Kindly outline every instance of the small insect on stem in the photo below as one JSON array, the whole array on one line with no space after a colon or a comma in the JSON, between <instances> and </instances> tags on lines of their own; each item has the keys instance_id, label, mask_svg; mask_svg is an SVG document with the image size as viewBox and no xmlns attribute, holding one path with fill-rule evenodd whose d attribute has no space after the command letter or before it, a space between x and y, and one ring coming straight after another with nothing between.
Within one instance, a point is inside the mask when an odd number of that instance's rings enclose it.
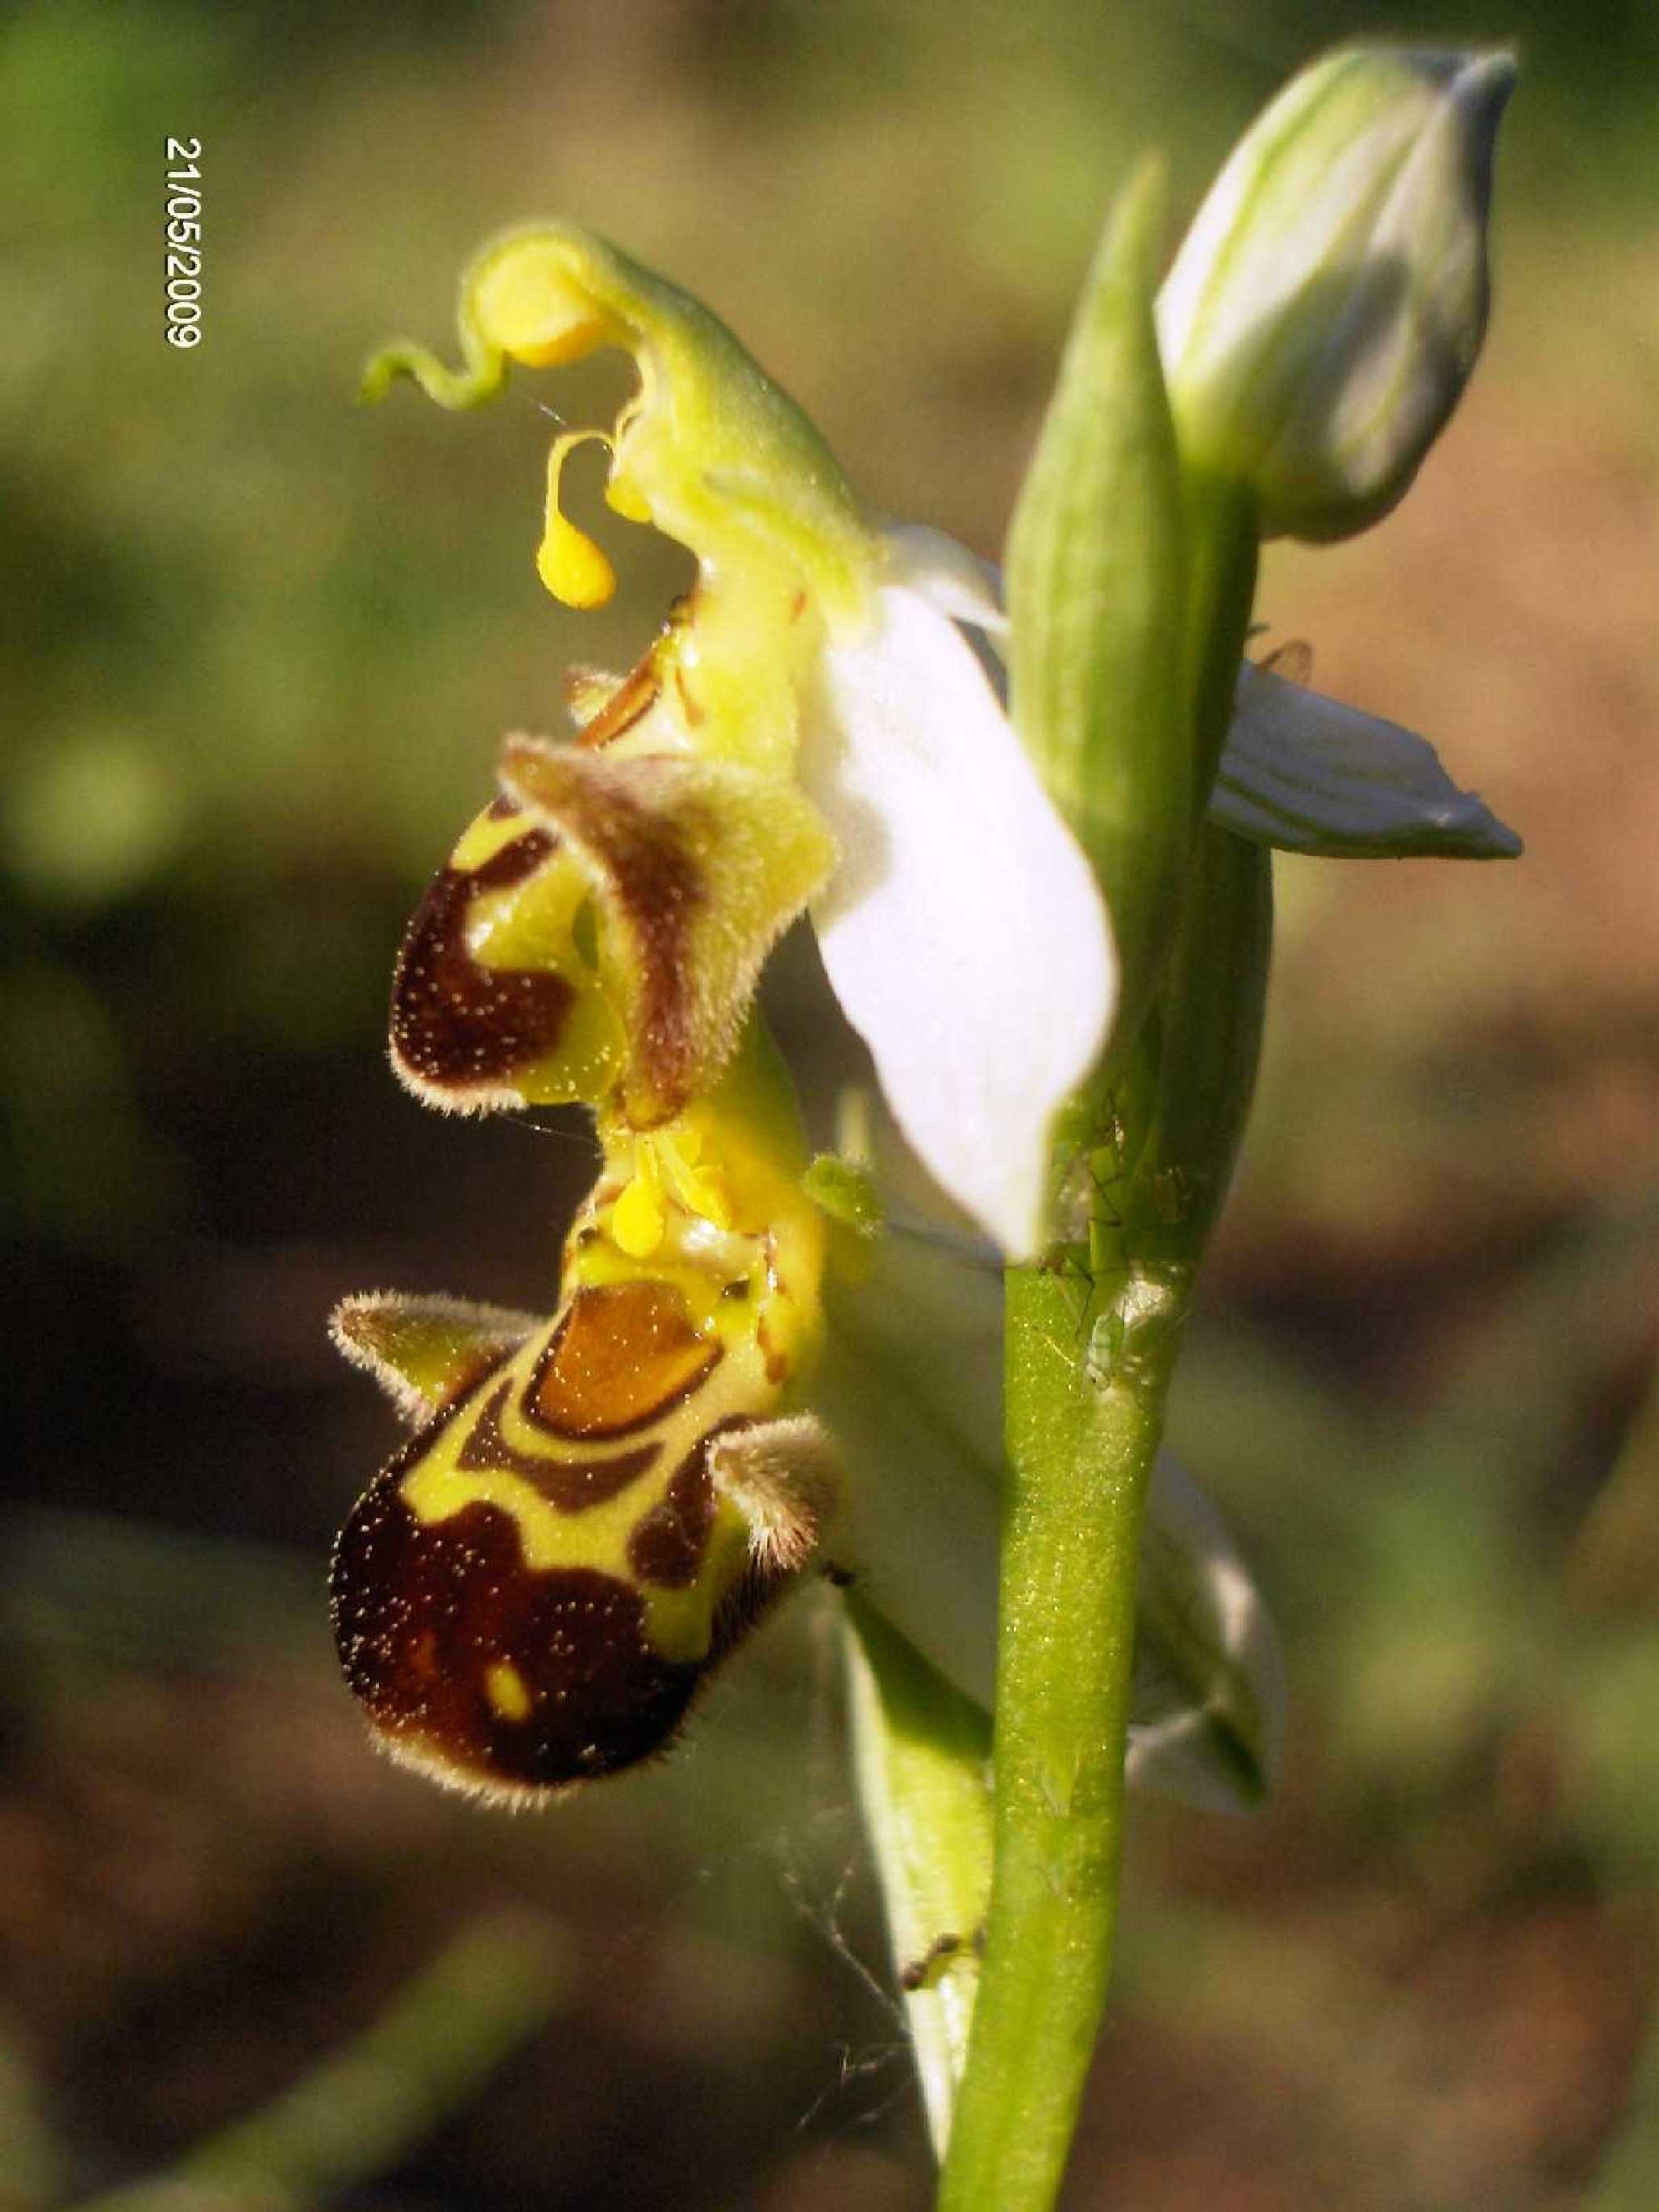
<instances>
[{"instance_id":1,"label":"small insect on stem","mask_svg":"<svg viewBox=\"0 0 1659 2212\"><path fill-rule=\"evenodd\" d=\"M900 1975L900 1988L908 1995L934 1987L946 1968L967 1954L981 1957L985 1944L985 1933L982 1926L968 1937L954 1933L941 1934L921 1957L906 1965Z\"/></svg>"}]
</instances>

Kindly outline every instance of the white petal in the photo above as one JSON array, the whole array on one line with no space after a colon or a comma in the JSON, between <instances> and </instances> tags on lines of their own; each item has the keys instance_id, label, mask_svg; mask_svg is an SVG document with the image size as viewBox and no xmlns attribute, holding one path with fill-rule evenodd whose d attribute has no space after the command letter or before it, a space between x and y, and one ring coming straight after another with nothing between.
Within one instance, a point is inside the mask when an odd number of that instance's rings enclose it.
<instances>
[{"instance_id":1,"label":"white petal","mask_svg":"<svg viewBox=\"0 0 1659 2212\"><path fill-rule=\"evenodd\" d=\"M1042 789L971 647L949 618L911 587L887 585L865 635L829 647L805 723L801 780L839 842L842 865L812 909L827 972L844 1009L871 1048L884 1094L905 1135L940 1183L1012 1256L1027 1255L1041 1241L1050 1126L1055 1113L1097 1061L1116 1000L1116 969L1106 914L1086 860Z\"/></svg>"},{"instance_id":2,"label":"white petal","mask_svg":"<svg viewBox=\"0 0 1659 2212\"><path fill-rule=\"evenodd\" d=\"M1332 857L1515 857L1522 843L1473 793L1462 791L1445 773L1431 744L1402 727L1336 702L1265 669L1246 663L1241 672L1234 714L1210 804L1211 817L1242 836L1285 849Z\"/></svg>"}]
</instances>

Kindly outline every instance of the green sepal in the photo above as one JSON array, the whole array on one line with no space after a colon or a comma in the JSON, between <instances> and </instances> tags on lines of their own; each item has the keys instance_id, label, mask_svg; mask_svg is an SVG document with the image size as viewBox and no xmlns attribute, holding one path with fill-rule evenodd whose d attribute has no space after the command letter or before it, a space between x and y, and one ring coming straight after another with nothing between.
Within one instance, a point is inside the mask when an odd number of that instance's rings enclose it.
<instances>
[{"instance_id":1,"label":"green sepal","mask_svg":"<svg viewBox=\"0 0 1659 2212\"><path fill-rule=\"evenodd\" d=\"M331 1335L346 1358L374 1376L411 1425L457 1400L545 1322L535 1315L439 1296L374 1291L345 1298L331 1316Z\"/></svg>"},{"instance_id":2,"label":"green sepal","mask_svg":"<svg viewBox=\"0 0 1659 2212\"><path fill-rule=\"evenodd\" d=\"M1109 908L1123 978L1115 1048L1127 1044L1150 1000L1179 911L1182 879L1203 795L1195 789L1188 687L1183 668L1185 579L1182 479L1152 313L1164 197L1160 171L1149 165L1131 181L1111 213L1066 345L1055 390L1013 519L1006 551L1012 711L1023 740L1056 805L1088 854Z\"/></svg>"}]
</instances>

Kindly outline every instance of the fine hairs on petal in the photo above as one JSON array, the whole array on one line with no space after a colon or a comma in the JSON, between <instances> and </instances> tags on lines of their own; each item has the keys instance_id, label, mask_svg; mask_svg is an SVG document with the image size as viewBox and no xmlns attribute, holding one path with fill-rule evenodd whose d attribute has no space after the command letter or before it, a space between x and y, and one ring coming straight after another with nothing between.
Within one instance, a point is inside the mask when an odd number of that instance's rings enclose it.
<instances>
[{"instance_id":1,"label":"fine hairs on petal","mask_svg":"<svg viewBox=\"0 0 1659 2212\"><path fill-rule=\"evenodd\" d=\"M817 1550L836 1511L842 1488L842 1469L834 1443L821 1422L809 1414L735 1430L715 1438L708 1450L709 1474L716 1490L732 1500L748 1522L751 1553L761 1567L786 1575L799 1571Z\"/></svg>"}]
</instances>

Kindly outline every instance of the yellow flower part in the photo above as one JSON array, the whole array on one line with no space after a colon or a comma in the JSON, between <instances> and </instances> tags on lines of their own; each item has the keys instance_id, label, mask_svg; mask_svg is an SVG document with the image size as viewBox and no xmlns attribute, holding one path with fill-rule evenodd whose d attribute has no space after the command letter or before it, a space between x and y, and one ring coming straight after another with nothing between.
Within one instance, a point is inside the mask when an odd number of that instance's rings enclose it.
<instances>
[{"instance_id":1,"label":"yellow flower part","mask_svg":"<svg viewBox=\"0 0 1659 2212\"><path fill-rule=\"evenodd\" d=\"M823 621L842 625L867 616L879 550L834 458L811 422L702 304L574 225L551 223L511 233L483 249L462 280L459 319L465 368L452 373L425 349L403 344L381 352L368 370L364 395L376 398L398 374L409 375L444 407L471 407L499 391L509 362L536 369L569 364L608 346L632 356L639 386L612 427L562 434L553 445L538 572L554 596L579 609L604 603L616 580L605 556L562 512L562 466L578 445L597 439L611 453L606 498L617 514L653 526L692 550L700 563L695 621L678 629L659 656L659 672L686 739L700 752L788 775L793 768L800 681L821 641Z\"/></svg>"}]
</instances>

